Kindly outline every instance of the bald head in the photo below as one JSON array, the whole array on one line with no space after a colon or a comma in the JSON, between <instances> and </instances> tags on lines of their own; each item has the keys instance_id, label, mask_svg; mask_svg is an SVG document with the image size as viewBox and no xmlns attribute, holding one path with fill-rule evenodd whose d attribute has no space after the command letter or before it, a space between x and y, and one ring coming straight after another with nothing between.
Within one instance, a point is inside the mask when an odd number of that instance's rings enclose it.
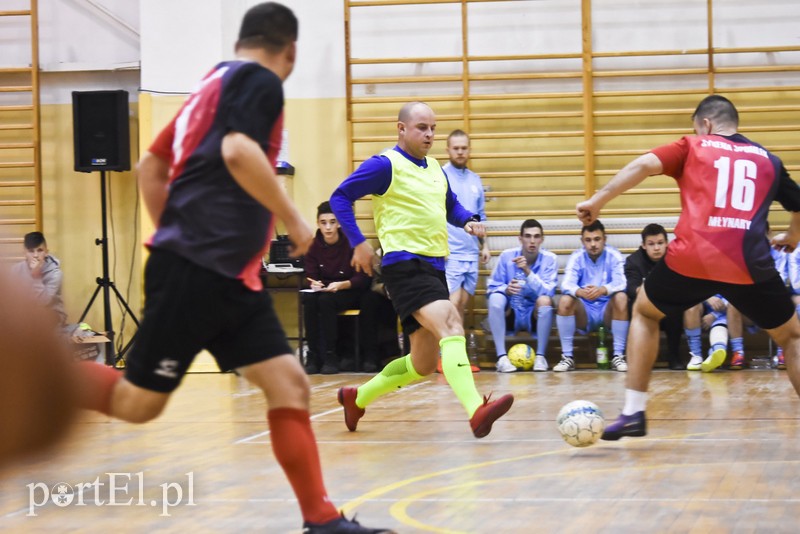
<instances>
[{"instance_id":1,"label":"bald head","mask_svg":"<svg viewBox=\"0 0 800 534\"><path fill-rule=\"evenodd\" d=\"M397 126L398 130L398 146L408 154L418 159L424 159L432 145L435 127L435 115L433 111L427 104L420 102L409 102L402 107L399 113Z\"/></svg>"},{"instance_id":2,"label":"bald head","mask_svg":"<svg viewBox=\"0 0 800 534\"><path fill-rule=\"evenodd\" d=\"M407 103L402 106L398 115L398 121L401 122L408 123L411 117L413 112L418 108L422 108L428 112L433 113L431 109L428 105L423 102L417 101L413 101Z\"/></svg>"}]
</instances>

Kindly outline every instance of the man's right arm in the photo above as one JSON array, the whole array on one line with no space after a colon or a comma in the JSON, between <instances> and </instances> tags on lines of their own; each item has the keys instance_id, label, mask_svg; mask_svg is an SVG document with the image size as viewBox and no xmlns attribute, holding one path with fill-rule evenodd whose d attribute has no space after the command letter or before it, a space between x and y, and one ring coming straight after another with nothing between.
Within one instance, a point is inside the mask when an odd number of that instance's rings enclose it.
<instances>
[{"instance_id":1,"label":"man's right arm","mask_svg":"<svg viewBox=\"0 0 800 534\"><path fill-rule=\"evenodd\" d=\"M629 163L618 172L604 187L599 190L589 199L578 204L576 208L578 218L586 225L593 223L597 218L601 209L610 201L622 193L636 186L649 176L660 174L663 169L661 160L651 152L639 157Z\"/></svg>"},{"instance_id":2,"label":"man's right arm","mask_svg":"<svg viewBox=\"0 0 800 534\"><path fill-rule=\"evenodd\" d=\"M336 189L331 196L330 201L331 207L342 230L353 248L365 241L365 237L357 225L353 206L356 200L370 194L380 195L385 193L391 184L392 176L392 170L391 163L387 157L376 155L366 160L346 179Z\"/></svg>"},{"instance_id":3,"label":"man's right arm","mask_svg":"<svg viewBox=\"0 0 800 534\"><path fill-rule=\"evenodd\" d=\"M579 278L579 271L581 267L579 264L580 256L576 250L570 257L565 267L564 275L562 280L561 289L562 294L566 294L575 297L577 296L577 292L580 288L578 284Z\"/></svg>"},{"instance_id":4,"label":"man's right arm","mask_svg":"<svg viewBox=\"0 0 800 534\"><path fill-rule=\"evenodd\" d=\"M223 137L221 152L226 167L239 186L253 198L282 220L286 226L291 240L295 246L294 255L301 255L305 253L312 242L313 236L312 230L303 218L279 181L275 172L260 145L246 134L233 131Z\"/></svg>"},{"instance_id":5,"label":"man's right arm","mask_svg":"<svg viewBox=\"0 0 800 534\"><path fill-rule=\"evenodd\" d=\"M137 171L139 186L142 193L142 198L149 215L154 225L158 226L159 222L167 201L168 193L168 184L169 162L161 157L147 150L140 160L137 166Z\"/></svg>"}]
</instances>

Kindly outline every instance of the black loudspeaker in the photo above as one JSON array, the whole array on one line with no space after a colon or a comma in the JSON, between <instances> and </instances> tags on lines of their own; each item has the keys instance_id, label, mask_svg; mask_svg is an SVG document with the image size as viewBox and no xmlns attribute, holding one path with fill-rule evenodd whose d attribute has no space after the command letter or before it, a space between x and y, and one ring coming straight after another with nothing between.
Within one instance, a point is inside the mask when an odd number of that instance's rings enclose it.
<instances>
[{"instance_id":1,"label":"black loudspeaker","mask_svg":"<svg viewBox=\"0 0 800 534\"><path fill-rule=\"evenodd\" d=\"M123 90L111 90L107 91L96 91L72 92L75 171L83 172L106 171L126 171L131 169L130 150L128 92Z\"/></svg>"}]
</instances>

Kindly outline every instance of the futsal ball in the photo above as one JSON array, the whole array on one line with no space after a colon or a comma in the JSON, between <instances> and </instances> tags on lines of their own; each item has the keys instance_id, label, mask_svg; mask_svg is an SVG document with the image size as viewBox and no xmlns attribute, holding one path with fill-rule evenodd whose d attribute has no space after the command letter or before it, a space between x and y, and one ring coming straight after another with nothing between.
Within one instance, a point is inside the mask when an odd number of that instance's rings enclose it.
<instances>
[{"instance_id":1,"label":"futsal ball","mask_svg":"<svg viewBox=\"0 0 800 534\"><path fill-rule=\"evenodd\" d=\"M526 344L515 344L509 350L507 356L512 365L513 365L519 369L526 370L532 369L535 355L531 347Z\"/></svg>"},{"instance_id":2,"label":"futsal ball","mask_svg":"<svg viewBox=\"0 0 800 534\"><path fill-rule=\"evenodd\" d=\"M574 447L585 447L593 444L599 440L605 427L605 422L602 412L594 403L584 400L577 400L569 403L561 408L556 420L559 431L566 442Z\"/></svg>"}]
</instances>

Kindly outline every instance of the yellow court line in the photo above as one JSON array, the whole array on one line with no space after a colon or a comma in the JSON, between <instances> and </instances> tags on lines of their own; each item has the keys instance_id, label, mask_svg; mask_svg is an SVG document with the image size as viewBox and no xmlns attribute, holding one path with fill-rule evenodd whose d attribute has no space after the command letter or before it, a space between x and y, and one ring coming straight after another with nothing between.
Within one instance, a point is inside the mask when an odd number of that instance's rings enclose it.
<instances>
[{"instance_id":1,"label":"yellow court line","mask_svg":"<svg viewBox=\"0 0 800 534\"><path fill-rule=\"evenodd\" d=\"M565 477L579 476L586 477L611 473L622 470L631 471L651 471L669 469L707 467L729 467L731 463L712 463L707 462L690 464L657 464L645 466L621 466L589 470L583 469L549 473L542 473L472 481L423 491L403 498L391 506L390 511L391 515L400 522L425 531L456 534L466 534L459 531L447 530L422 523L413 518L407 513L407 509L410 505L419 500L435 494L449 492L490 484L555 477ZM737 465L781 464L796 465L800 464L800 460L762 460L760 461L739 461Z\"/></svg>"},{"instance_id":2,"label":"yellow court line","mask_svg":"<svg viewBox=\"0 0 800 534\"><path fill-rule=\"evenodd\" d=\"M462 471L476 470L485 467L511 462L516 462L576 451L573 447L496 460L464 465L413 477L395 482L372 490L344 504L341 509L346 513L351 513L358 507L368 501L379 497L400 488L422 481ZM412 499L417 500L420 496L441 491L441 489L428 490L400 500L390 508L390 512L393 517L404 524L429 531L454 534L459 531L446 530L425 525L415 520L408 515L405 510ZM648 444L655 440L661 441L671 439L675 440L701 436L708 436L725 432L730 432L731 428L717 431L678 434L651 439L646 438L613 443L613 445L632 446L639 444ZM625 467L617 467L598 470L596 472L612 472L624 469L660 469L673 464L659 464L655 466L647 466L635 468ZM767 428L773 431L783 428L796 428L798 424L775 425L771 423ZM471 486L486 483L488 481L473 481L459 485L447 487L447 489ZM506 478L497 480L509 480L529 478L541 478L552 474ZM744 463L800 463L800 461L757 461ZM397 507L405 501L410 501L402 507ZM675 464L677 466L694 465L696 464ZM708 466L708 463L695 465ZM612 449L618 447L606 447ZM751 426L750 431L754 430Z\"/></svg>"}]
</instances>

